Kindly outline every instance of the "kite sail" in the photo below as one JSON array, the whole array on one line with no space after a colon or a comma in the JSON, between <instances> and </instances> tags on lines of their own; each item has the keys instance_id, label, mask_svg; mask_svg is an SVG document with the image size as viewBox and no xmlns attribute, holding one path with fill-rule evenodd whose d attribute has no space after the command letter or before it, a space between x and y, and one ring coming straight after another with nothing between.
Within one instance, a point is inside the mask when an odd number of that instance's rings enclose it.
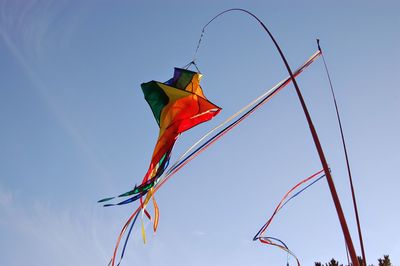
<instances>
[{"instance_id":1,"label":"kite sail","mask_svg":"<svg viewBox=\"0 0 400 266\"><path fill-rule=\"evenodd\" d=\"M220 112L221 108L207 100L200 85L201 74L185 69L175 68L174 77L165 83L153 81L141 85L146 100L149 104L156 120L160 128L159 135L148 171L143 179L142 184L135 189L133 193L142 193L147 191L157 183L159 177L161 176L168 164L171 152L175 142L181 133L199 124L207 121L211 119Z\"/></svg>"},{"instance_id":2,"label":"kite sail","mask_svg":"<svg viewBox=\"0 0 400 266\"><path fill-rule=\"evenodd\" d=\"M200 85L201 74L187 69L175 68L174 75L171 79L164 83L153 81L141 84L144 96L152 111L155 119L159 127L159 135L154 150L148 170L143 179L140 185L136 186L131 190L118 196L121 197L133 196L116 204L105 204L104 206L124 205L140 199L145 195L155 186L167 167L170 159L171 152L176 141L181 133L199 124L207 121L211 119L220 112L221 108L212 103L206 98ZM116 197L111 197L100 200L98 202L106 202Z\"/></svg>"},{"instance_id":3,"label":"kite sail","mask_svg":"<svg viewBox=\"0 0 400 266\"><path fill-rule=\"evenodd\" d=\"M144 96L152 111L155 119L159 127L159 134L157 142L155 146L149 167L140 185L136 185L133 189L118 196L119 197L125 197L132 196L127 199L117 203L105 203L105 207L118 205L122 205L130 203L140 199L140 208L151 221L151 217L145 208L151 198L153 199L154 213L154 221L153 228L155 233L157 229L159 213L158 206L154 197L154 187L158 182L168 165L173 147L180 134L199 124L210 120L220 112L221 108L212 103L206 98L200 85L201 74L187 69L175 68L173 77L165 83L154 81L141 84L141 86ZM116 197L109 197L100 200L97 202L108 202ZM144 225L142 221L142 230L143 240L145 241ZM143 196L147 196L144 201Z\"/></svg>"}]
</instances>

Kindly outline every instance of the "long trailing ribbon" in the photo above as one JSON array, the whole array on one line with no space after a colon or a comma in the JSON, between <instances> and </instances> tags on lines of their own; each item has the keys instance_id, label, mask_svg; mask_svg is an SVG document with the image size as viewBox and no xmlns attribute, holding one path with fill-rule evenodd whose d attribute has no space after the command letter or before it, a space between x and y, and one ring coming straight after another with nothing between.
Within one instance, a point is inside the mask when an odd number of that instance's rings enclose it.
<instances>
[{"instance_id":1,"label":"long trailing ribbon","mask_svg":"<svg viewBox=\"0 0 400 266\"><path fill-rule=\"evenodd\" d=\"M291 77L287 77L272 88L242 108L236 113L208 132L180 156L178 160L171 166L167 172L162 175L151 189L142 191L142 193L136 195L124 201L114 204L106 204L106 206L120 205L130 203L139 199L141 201L140 205L128 219L122 229L117 239L112 259L111 258L110 265L114 266L116 256L120 242L131 222L133 226L140 211L142 211L142 216L151 197L153 200L155 215L153 229L156 231L159 219L159 213L158 206L154 199L154 195L165 183L170 178L183 167L197 156L229 131L242 122L246 118L270 99L292 81ZM302 72L321 55L321 51L317 51L302 65L292 74L295 78ZM206 138L222 127L224 128L200 145ZM142 236L145 240L145 232L143 222L142 223ZM129 236L132 230L129 230L124 246L125 247L129 239ZM127 192L118 196L119 197L129 196L131 192ZM101 202L110 200L116 197L111 197L98 201ZM144 202L142 202L142 197L147 194ZM119 264L123 257L123 252L121 256ZM278 244L270 244L278 246L279 245ZM263 241L267 241L266 237ZM148 215L149 219L152 218Z\"/></svg>"},{"instance_id":2,"label":"long trailing ribbon","mask_svg":"<svg viewBox=\"0 0 400 266\"><path fill-rule=\"evenodd\" d=\"M241 117L226 127L214 136L213 138L217 137L217 135L233 127L239 123L278 92L287 85L288 85L291 80L289 76L283 80L277 84L272 88L252 101L242 108L237 112L228 118L223 122L212 129L204 135L187 150L183 153L175 163L171 166L166 175L167 175L176 169L180 164L184 163L185 159L182 159L187 155L202 142L213 133L227 124L243 113ZM296 77L300 74L312 63L321 55L321 52L318 50L302 65L292 74ZM249 110L245 113L244 112L247 110ZM211 138L209 141L213 139ZM163 179L163 177L160 178Z\"/></svg>"},{"instance_id":3,"label":"long trailing ribbon","mask_svg":"<svg viewBox=\"0 0 400 266\"><path fill-rule=\"evenodd\" d=\"M266 223L264 224L254 237L253 241L257 240L264 244L271 245L275 246L283 250L288 253L294 257L296 261L298 266L300 266L299 260L295 254L291 251L285 243L281 240L273 237L265 236L264 235L267 229L270 225L276 214L291 200L318 181L325 177L325 174L321 175L324 171L323 169L304 179L298 183L287 192L276 207L273 213ZM307 183L307 185L295 193L293 194L294 190L295 191ZM309 181L313 180L313 182Z\"/></svg>"}]
</instances>

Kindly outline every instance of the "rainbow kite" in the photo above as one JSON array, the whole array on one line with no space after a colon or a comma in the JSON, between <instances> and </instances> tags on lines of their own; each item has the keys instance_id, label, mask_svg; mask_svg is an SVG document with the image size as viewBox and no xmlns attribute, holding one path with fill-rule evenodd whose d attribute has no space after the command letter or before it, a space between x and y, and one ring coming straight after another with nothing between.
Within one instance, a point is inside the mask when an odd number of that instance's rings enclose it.
<instances>
[{"instance_id":1,"label":"rainbow kite","mask_svg":"<svg viewBox=\"0 0 400 266\"><path fill-rule=\"evenodd\" d=\"M140 185L129 191L118 196L121 197L133 196L125 200L116 204L105 204L104 206L124 205L140 199L150 191L157 183L167 167L170 159L171 152L176 141L181 133L199 124L207 121L211 119L220 112L221 108L212 103L206 98L200 85L201 74L185 69L175 68L174 75L171 79L164 83L153 81L141 84L142 89L146 100L150 106L159 128L159 136L154 150L149 168ZM116 197L111 197L100 200L98 202L106 202Z\"/></svg>"},{"instance_id":2,"label":"rainbow kite","mask_svg":"<svg viewBox=\"0 0 400 266\"><path fill-rule=\"evenodd\" d=\"M156 120L160 128L159 135L148 171L143 179L142 184L134 189L133 193L143 193L155 185L167 166L169 161L170 155L175 142L181 133L199 124L207 121L211 119L220 112L221 108L207 100L199 83L202 76L200 73L195 72L185 69L175 68L174 77L165 83L153 81L141 85L146 100L149 104Z\"/></svg>"},{"instance_id":3,"label":"rainbow kite","mask_svg":"<svg viewBox=\"0 0 400 266\"><path fill-rule=\"evenodd\" d=\"M122 205L130 203L140 199L140 208L151 221L151 217L145 208L152 197L154 206L154 216L153 227L154 233L157 229L159 213L158 207L154 197L154 187L159 181L169 163L171 152L176 141L181 133L199 124L207 121L211 119L220 112L221 108L212 103L206 98L200 85L201 74L185 69L175 67L174 76L165 83L154 81L141 84L142 89L146 100L150 106L156 121L159 126L159 135L154 150L148 170L143 179L140 185L137 185L131 190L118 196L119 197L131 197L118 203L108 203L104 205L105 207L118 205ZM107 202L117 197L110 197L99 200L99 202ZM145 241L144 225L142 221L142 232L143 240Z\"/></svg>"}]
</instances>

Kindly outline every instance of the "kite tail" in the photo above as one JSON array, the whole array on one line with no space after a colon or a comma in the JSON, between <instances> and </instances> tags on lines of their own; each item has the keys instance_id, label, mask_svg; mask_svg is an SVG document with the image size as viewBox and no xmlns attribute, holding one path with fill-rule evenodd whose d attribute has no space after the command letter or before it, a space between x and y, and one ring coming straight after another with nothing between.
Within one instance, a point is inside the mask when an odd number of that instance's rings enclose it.
<instances>
[{"instance_id":1,"label":"kite tail","mask_svg":"<svg viewBox=\"0 0 400 266\"><path fill-rule=\"evenodd\" d=\"M298 266L301 266L297 257L288 247L284 242L276 238L270 237L265 237L264 234L274 218L277 213L291 200L297 196L305 190L314 184L325 176L325 174L321 175L324 171L323 169L304 179L298 183L287 192L276 207L273 213L266 223L264 224L254 237L253 241L257 240L264 244L271 245L275 246L285 251L296 259ZM305 184L308 184L296 192L295 191ZM313 182L309 181L313 180Z\"/></svg>"},{"instance_id":2,"label":"kite tail","mask_svg":"<svg viewBox=\"0 0 400 266\"><path fill-rule=\"evenodd\" d=\"M284 242L279 239L272 237L261 237L260 236L259 241L264 244L271 245L275 246L281 249L291 255L296 261L298 266L301 266L299 260L295 254L290 250ZM274 242L275 241L277 242ZM278 242L280 243L277 243Z\"/></svg>"},{"instance_id":3,"label":"kite tail","mask_svg":"<svg viewBox=\"0 0 400 266\"><path fill-rule=\"evenodd\" d=\"M274 96L287 85L291 82L291 78L287 77L271 89L261 95L238 111L238 112L231 116L222 123L214 128L208 132L202 137L186 151L182 154L178 160L170 167L165 176L164 175L161 179L164 183L163 179L168 178L169 174L173 172L177 169L182 167L181 165L187 164L187 159L189 161L200 153L237 125L241 123L243 120L249 116ZM322 53L318 50L302 65L292 74L296 77L300 74L318 58ZM212 135L214 132L223 127L225 127L201 145L199 144L202 142L208 137ZM195 149L198 145L199 147Z\"/></svg>"},{"instance_id":4,"label":"kite tail","mask_svg":"<svg viewBox=\"0 0 400 266\"><path fill-rule=\"evenodd\" d=\"M120 258L119 262L118 262L117 266L119 266L124 256L126 247L130 236L134 225L136 221L139 214L139 212L137 212L135 216L134 217L134 218L131 223L131 225L128 232L123 248Z\"/></svg>"},{"instance_id":5,"label":"kite tail","mask_svg":"<svg viewBox=\"0 0 400 266\"><path fill-rule=\"evenodd\" d=\"M102 203L110 201L117 198L126 197L134 195L133 197L127 199L117 203L109 203L102 205L105 207L120 205L124 205L135 201L141 198L147 194L149 190L155 186L159 181L164 172L168 166L170 160L170 156L172 149L169 149L157 164L154 169L152 162L150 166L140 185L135 185L134 189L131 190L117 196L110 197L104 198L99 200L98 203Z\"/></svg>"},{"instance_id":6,"label":"kite tail","mask_svg":"<svg viewBox=\"0 0 400 266\"><path fill-rule=\"evenodd\" d=\"M154 197L155 192L157 191L159 187L157 188L152 188L145 198L130 217L128 219L125 224L121 230L116 242L113 255L110 261L109 266L114 266L118 249L121 241L127 229L130 225L121 254L120 259L117 266L119 266L124 256L125 250L130 236L132 231L132 229L135 224L140 213L142 213L141 222L141 232L143 241L146 245L146 235L143 217L145 216L151 221L152 219L149 213L146 209L148 203L151 198L153 202L154 212L153 229L154 233L156 233L159 221L159 210L158 205Z\"/></svg>"},{"instance_id":7,"label":"kite tail","mask_svg":"<svg viewBox=\"0 0 400 266\"><path fill-rule=\"evenodd\" d=\"M113 254L112 258L109 264L109 265L114 266L115 264L115 260L119 246L121 240L127 228L132 221L133 219L132 227L134 223L135 223L140 210L140 207L138 207L134 213L129 217L122 229L117 239ZM131 230L130 230L126 240L125 242L127 242L128 241ZM118 264L120 263L123 257L123 254L121 254L120 262Z\"/></svg>"}]
</instances>

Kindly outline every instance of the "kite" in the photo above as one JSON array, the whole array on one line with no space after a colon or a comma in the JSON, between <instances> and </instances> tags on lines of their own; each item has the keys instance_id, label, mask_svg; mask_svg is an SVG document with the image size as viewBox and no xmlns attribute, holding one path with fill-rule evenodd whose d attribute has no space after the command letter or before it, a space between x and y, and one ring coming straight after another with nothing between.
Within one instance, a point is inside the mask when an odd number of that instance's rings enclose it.
<instances>
[{"instance_id":1,"label":"kite","mask_svg":"<svg viewBox=\"0 0 400 266\"><path fill-rule=\"evenodd\" d=\"M171 79L164 83L153 81L141 84L144 95L153 113L155 119L159 127L159 135L154 150L148 170L139 186L136 186L131 190L118 196L118 197L135 196L116 204L107 204L103 206L123 205L140 199L150 191L157 183L167 167L170 159L171 152L176 141L181 133L199 124L210 120L220 112L221 108L212 103L206 98L200 85L201 74L187 69L175 68L174 75ZM105 202L115 198L114 197L99 200L99 202Z\"/></svg>"},{"instance_id":2,"label":"kite","mask_svg":"<svg viewBox=\"0 0 400 266\"><path fill-rule=\"evenodd\" d=\"M153 81L141 85L146 100L149 104L152 110L154 116L160 128L159 136L148 171L143 179L142 184L134 189L133 193L142 193L147 191L156 184L159 178L167 167L172 149L176 140L181 133L199 124L210 120L220 112L221 108L208 101L204 95L199 83L202 76L200 73L195 72L185 69L175 68L174 77L165 83Z\"/></svg>"},{"instance_id":3,"label":"kite","mask_svg":"<svg viewBox=\"0 0 400 266\"><path fill-rule=\"evenodd\" d=\"M141 84L145 99L148 103L159 127L159 134L157 142L155 146L149 167L140 185L136 185L133 189L118 196L119 197L131 197L116 204L110 203L104 204L105 207L118 205L122 205L130 203L140 199L140 208L147 217L151 220L151 215L146 211L146 206L151 197L153 199L154 209L154 222L153 227L154 233L157 229L159 213L158 206L154 197L154 187L159 181L168 165L173 147L180 134L202 123L210 120L220 112L221 108L211 102L206 98L200 85L202 74L181 68L175 68L173 78L163 83L154 80L146 83ZM117 197L110 197L99 200L98 202L107 202ZM144 242L146 238L142 222L142 234ZM146 197L143 202L144 195Z\"/></svg>"}]
</instances>

